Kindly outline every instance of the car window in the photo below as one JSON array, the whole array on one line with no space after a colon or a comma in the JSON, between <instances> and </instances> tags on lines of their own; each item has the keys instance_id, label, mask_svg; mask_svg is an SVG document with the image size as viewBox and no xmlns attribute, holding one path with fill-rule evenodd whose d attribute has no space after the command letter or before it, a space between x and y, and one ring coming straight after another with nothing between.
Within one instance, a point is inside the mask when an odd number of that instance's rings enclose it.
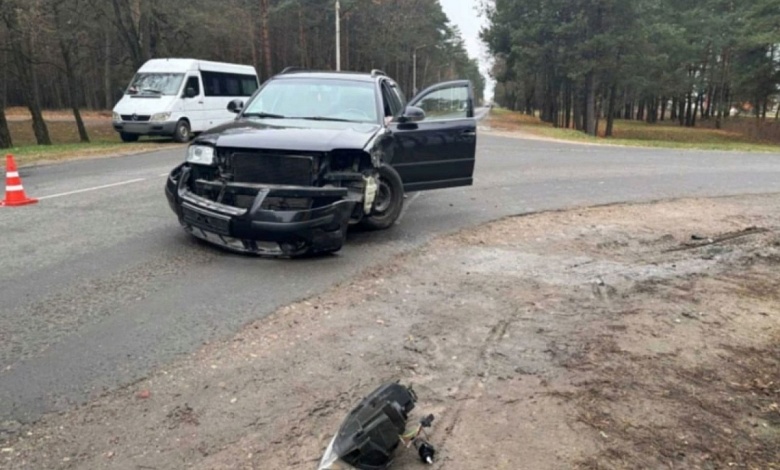
<instances>
[{"instance_id":1,"label":"car window","mask_svg":"<svg viewBox=\"0 0 780 470\"><path fill-rule=\"evenodd\" d=\"M180 87L184 78L184 74L167 73L137 73L128 88L126 93L130 95L178 95Z\"/></svg>"},{"instance_id":2,"label":"car window","mask_svg":"<svg viewBox=\"0 0 780 470\"><path fill-rule=\"evenodd\" d=\"M267 83L251 102L247 104L244 114L271 114L280 115L286 118L315 118L352 121L357 122L378 122L378 113L376 102L374 84L370 82L329 79L287 78L273 80Z\"/></svg>"},{"instance_id":3,"label":"car window","mask_svg":"<svg viewBox=\"0 0 780 470\"><path fill-rule=\"evenodd\" d=\"M192 76L188 78L185 89L192 88L195 92L195 96L199 96L200 94L200 85L199 80L197 76Z\"/></svg>"},{"instance_id":4,"label":"car window","mask_svg":"<svg viewBox=\"0 0 780 470\"><path fill-rule=\"evenodd\" d=\"M391 117L400 115L402 113L403 105L397 93L393 91L388 81L384 81L382 84L382 91L384 114L385 117Z\"/></svg>"},{"instance_id":5,"label":"car window","mask_svg":"<svg viewBox=\"0 0 780 470\"><path fill-rule=\"evenodd\" d=\"M403 93L398 85L392 82L391 87L392 91L394 92L401 104L401 108L402 110L405 108L406 104L406 100Z\"/></svg>"},{"instance_id":6,"label":"car window","mask_svg":"<svg viewBox=\"0 0 780 470\"><path fill-rule=\"evenodd\" d=\"M464 118L468 117L469 101L469 97L468 88L464 86L452 86L454 87L440 89L425 95L416 105L423 109L426 115L425 121L446 120Z\"/></svg>"},{"instance_id":7,"label":"car window","mask_svg":"<svg viewBox=\"0 0 780 470\"><path fill-rule=\"evenodd\" d=\"M252 75L247 75L208 71L201 71L203 81L205 94L208 97L230 97L251 96L256 90L258 86L256 77Z\"/></svg>"}]
</instances>

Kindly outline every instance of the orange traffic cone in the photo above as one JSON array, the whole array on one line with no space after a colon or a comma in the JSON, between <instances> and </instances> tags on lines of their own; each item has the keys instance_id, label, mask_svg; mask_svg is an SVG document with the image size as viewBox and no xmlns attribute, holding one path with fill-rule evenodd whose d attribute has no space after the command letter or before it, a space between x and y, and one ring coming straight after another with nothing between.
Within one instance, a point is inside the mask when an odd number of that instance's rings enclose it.
<instances>
[{"instance_id":1,"label":"orange traffic cone","mask_svg":"<svg viewBox=\"0 0 780 470\"><path fill-rule=\"evenodd\" d=\"M28 198L25 193L17 168L12 155L6 155L6 189L5 200L0 202L0 206L18 206L36 203L39 201L34 198Z\"/></svg>"}]
</instances>

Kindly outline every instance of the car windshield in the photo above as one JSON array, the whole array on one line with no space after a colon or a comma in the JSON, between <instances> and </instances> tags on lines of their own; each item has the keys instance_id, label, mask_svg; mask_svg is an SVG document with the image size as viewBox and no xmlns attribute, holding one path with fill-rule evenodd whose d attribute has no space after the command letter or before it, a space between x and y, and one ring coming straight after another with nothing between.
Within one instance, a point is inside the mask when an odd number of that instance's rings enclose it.
<instances>
[{"instance_id":1,"label":"car windshield","mask_svg":"<svg viewBox=\"0 0 780 470\"><path fill-rule=\"evenodd\" d=\"M177 95L185 74L169 73L137 73L131 83L126 92L129 95Z\"/></svg>"},{"instance_id":2,"label":"car windshield","mask_svg":"<svg viewBox=\"0 0 780 470\"><path fill-rule=\"evenodd\" d=\"M306 119L374 123L378 121L378 116L374 84L370 82L363 82L351 80L287 78L274 80L266 84L261 91L247 106L243 115L248 118L263 119L269 118Z\"/></svg>"}]
</instances>

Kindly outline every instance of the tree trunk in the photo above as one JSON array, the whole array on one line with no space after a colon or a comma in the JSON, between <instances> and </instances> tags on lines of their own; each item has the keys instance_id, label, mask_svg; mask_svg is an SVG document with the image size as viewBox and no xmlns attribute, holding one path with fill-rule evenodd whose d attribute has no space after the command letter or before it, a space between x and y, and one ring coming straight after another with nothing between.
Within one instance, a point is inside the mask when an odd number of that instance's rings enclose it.
<instances>
[{"instance_id":1,"label":"tree trunk","mask_svg":"<svg viewBox=\"0 0 780 470\"><path fill-rule=\"evenodd\" d=\"M107 29L105 32L105 45L103 66L104 66L103 74L104 86L104 108L109 109L113 108L113 94L112 85L111 62L112 51L111 46L111 32Z\"/></svg>"},{"instance_id":2,"label":"tree trunk","mask_svg":"<svg viewBox=\"0 0 780 470\"><path fill-rule=\"evenodd\" d=\"M697 116L703 104L703 96L698 96L695 101L695 105L693 110L692 117L690 123L690 127L695 127L697 119Z\"/></svg>"},{"instance_id":3,"label":"tree trunk","mask_svg":"<svg viewBox=\"0 0 780 470\"><path fill-rule=\"evenodd\" d=\"M655 123L657 120L657 102L654 96L648 100L647 115L647 122L651 124Z\"/></svg>"},{"instance_id":4,"label":"tree trunk","mask_svg":"<svg viewBox=\"0 0 780 470\"><path fill-rule=\"evenodd\" d=\"M0 148L9 148L13 147L12 137L11 137L5 113L5 104L2 102L0 102Z\"/></svg>"},{"instance_id":5,"label":"tree trunk","mask_svg":"<svg viewBox=\"0 0 780 470\"><path fill-rule=\"evenodd\" d=\"M30 57L32 53L32 44L28 35L29 31L23 31L20 27L16 12L9 12L3 17L9 32L9 41L12 58L17 70L19 82L26 85L21 87L23 98L32 116L32 126L38 145L50 145L51 142L46 124L42 116L39 94L37 88L38 84L35 70Z\"/></svg>"},{"instance_id":6,"label":"tree trunk","mask_svg":"<svg viewBox=\"0 0 780 470\"><path fill-rule=\"evenodd\" d=\"M345 18L343 31L344 35L344 51L343 55L344 63L345 70L351 70L350 56L351 51L350 42L350 27L349 14ZM425 78L427 74L430 57L426 57L426 63L425 68L423 74L423 83L425 83Z\"/></svg>"},{"instance_id":7,"label":"tree trunk","mask_svg":"<svg viewBox=\"0 0 780 470\"><path fill-rule=\"evenodd\" d=\"M254 14L250 21L249 39L251 55L252 65L254 66L255 70L259 72L260 68L258 49L257 21Z\"/></svg>"},{"instance_id":8,"label":"tree trunk","mask_svg":"<svg viewBox=\"0 0 780 470\"><path fill-rule=\"evenodd\" d=\"M624 91L624 98L623 119L628 120L633 119L633 110L634 106L633 101L629 101L629 96L627 91Z\"/></svg>"},{"instance_id":9,"label":"tree trunk","mask_svg":"<svg viewBox=\"0 0 780 470\"><path fill-rule=\"evenodd\" d=\"M123 38L128 50L135 69L139 69L147 59L142 46L142 40L140 31L141 15L141 11L140 0L135 0L132 5L128 1L116 0L111 0L115 18L115 24L119 34Z\"/></svg>"},{"instance_id":10,"label":"tree trunk","mask_svg":"<svg viewBox=\"0 0 780 470\"><path fill-rule=\"evenodd\" d=\"M606 138L612 137L613 133L614 122L615 112L616 94L617 92L615 83L610 88L609 94L609 98L607 110L607 122L605 134Z\"/></svg>"},{"instance_id":11,"label":"tree trunk","mask_svg":"<svg viewBox=\"0 0 780 470\"><path fill-rule=\"evenodd\" d=\"M667 110L668 104L668 98L662 96L661 101L661 105L660 120L665 122Z\"/></svg>"},{"instance_id":12,"label":"tree trunk","mask_svg":"<svg viewBox=\"0 0 780 470\"><path fill-rule=\"evenodd\" d=\"M584 123L583 121L585 113L584 112L584 107L585 101L583 97L583 91L581 86L574 86L573 109L574 123L574 129L578 131L583 131L584 127Z\"/></svg>"},{"instance_id":13,"label":"tree trunk","mask_svg":"<svg viewBox=\"0 0 780 470\"><path fill-rule=\"evenodd\" d=\"M7 93L8 73L9 65L7 59L7 51L3 47L0 51L0 68L1 72L0 79L0 148L11 148L13 145L5 113L5 109Z\"/></svg>"},{"instance_id":14,"label":"tree trunk","mask_svg":"<svg viewBox=\"0 0 780 470\"><path fill-rule=\"evenodd\" d=\"M269 27L269 4L268 0L260 0L260 6L261 10L260 14L261 18L262 35L263 43L263 59L265 74L265 79L270 78L273 73L273 69L271 59L271 41Z\"/></svg>"},{"instance_id":15,"label":"tree trunk","mask_svg":"<svg viewBox=\"0 0 780 470\"><path fill-rule=\"evenodd\" d=\"M592 71L587 74L586 81L585 113L585 130L587 134L595 137L597 133L596 110L596 84L595 73Z\"/></svg>"},{"instance_id":16,"label":"tree trunk","mask_svg":"<svg viewBox=\"0 0 780 470\"><path fill-rule=\"evenodd\" d=\"M79 100L78 85L71 55L71 51L62 36L60 36L59 43L65 69L65 73L68 90L68 100L74 116L79 134L80 142L87 144L90 140L80 113L79 106Z\"/></svg>"},{"instance_id":17,"label":"tree trunk","mask_svg":"<svg viewBox=\"0 0 780 470\"><path fill-rule=\"evenodd\" d=\"M572 86L571 81L567 80L565 87L565 91L564 102L565 100L564 109L565 116L564 119L564 127L567 129L571 128L572 120L571 116L572 110Z\"/></svg>"},{"instance_id":18,"label":"tree trunk","mask_svg":"<svg viewBox=\"0 0 780 470\"><path fill-rule=\"evenodd\" d=\"M299 29L298 34L299 38L300 58L300 65L303 67L307 67L307 47L306 34L304 26L303 17L303 8L300 4L298 11L298 23Z\"/></svg>"},{"instance_id":19,"label":"tree trunk","mask_svg":"<svg viewBox=\"0 0 780 470\"><path fill-rule=\"evenodd\" d=\"M693 103L693 98L692 91L689 91L687 97L685 101L685 107L684 126L691 127L693 108L694 104Z\"/></svg>"},{"instance_id":20,"label":"tree trunk","mask_svg":"<svg viewBox=\"0 0 780 470\"><path fill-rule=\"evenodd\" d=\"M702 114L703 118L710 119L712 115L713 102L715 98L715 87L708 87L708 91L706 95L707 99L706 103L706 107Z\"/></svg>"}]
</instances>

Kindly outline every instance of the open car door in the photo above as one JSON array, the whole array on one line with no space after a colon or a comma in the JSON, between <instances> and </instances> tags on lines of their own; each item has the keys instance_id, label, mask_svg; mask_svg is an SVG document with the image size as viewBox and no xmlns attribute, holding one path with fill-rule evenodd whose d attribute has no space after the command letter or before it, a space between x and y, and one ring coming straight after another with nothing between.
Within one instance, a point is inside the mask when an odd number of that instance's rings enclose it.
<instances>
[{"instance_id":1,"label":"open car door","mask_svg":"<svg viewBox=\"0 0 780 470\"><path fill-rule=\"evenodd\" d=\"M410 101L408 106L416 107L422 109L426 115L420 120L411 120L403 117L392 123L391 129L395 137L395 151L392 165L400 175L406 192L471 185L473 181L476 145L476 120L474 116L474 105L473 90L469 80L460 80L441 83L427 88Z\"/></svg>"}]
</instances>

